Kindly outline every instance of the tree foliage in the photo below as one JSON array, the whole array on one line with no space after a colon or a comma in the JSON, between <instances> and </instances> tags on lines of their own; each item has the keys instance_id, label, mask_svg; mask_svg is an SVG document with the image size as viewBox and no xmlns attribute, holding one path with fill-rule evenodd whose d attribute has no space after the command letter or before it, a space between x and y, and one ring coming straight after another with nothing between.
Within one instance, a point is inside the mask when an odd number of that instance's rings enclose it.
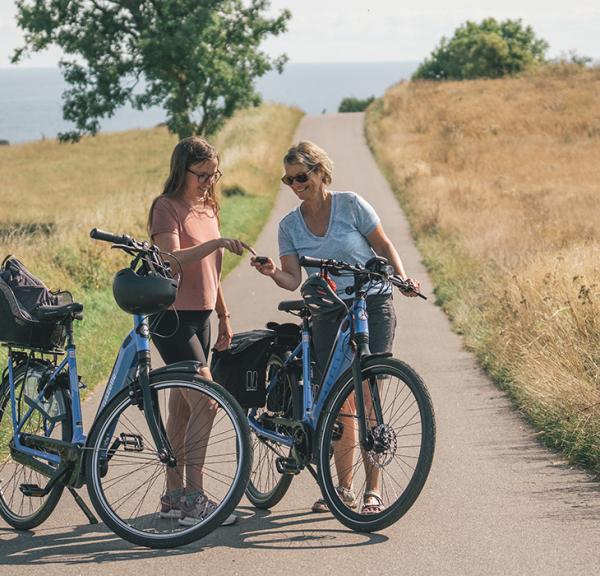
<instances>
[{"instance_id":1,"label":"tree foliage","mask_svg":"<svg viewBox=\"0 0 600 576\"><path fill-rule=\"evenodd\" d=\"M95 134L99 129L99 119L113 115L116 109L127 103L140 110L152 106L161 106L167 111L167 127L181 137L197 134L212 134L238 108L258 104L261 100L254 87L254 79L273 69L282 70L287 56L271 58L259 49L264 38L284 32L291 14L286 9L273 19L267 16L268 0L17 0L17 20L25 35L25 47L18 49L13 56L13 62L18 62L29 52L38 52L52 45L59 45L66 55L59 63L69 87L63 95L63 116L76 124L76 130L59 136L63 140L77 140L82 133Z\"/></svg>"},{"instance_id":2,"label":"tree foliage","mask_svg":"<svg viewBox=\"0 0 600 576\"><path fill-rule=\"evenodd\" d=\"M375 97L373 96L367 98L361 99L354 97L347 97L342 100L337 111L341 113L352 112L362 112L374 101Z\"/></svg>"},{"instance_id":3,"label":"tree foliage","mask_svg":"<svg viewBox=\"0 0 600 576\"><path fill-rule=\"evenodd\" d=\"M454 35L451 39L443 38L437 48L432 52L431 56L422 63L414 74L412 79L425 79L436 80L451 79L458 80L480 78L495 78L518 73L537 63L543 63L548 46L547 41L537 38L531 26L524 26L520 20L507 20L499 22L493 18L483 19L480 24L468 21L455 30Z\"/></svg>"}]
</instances>

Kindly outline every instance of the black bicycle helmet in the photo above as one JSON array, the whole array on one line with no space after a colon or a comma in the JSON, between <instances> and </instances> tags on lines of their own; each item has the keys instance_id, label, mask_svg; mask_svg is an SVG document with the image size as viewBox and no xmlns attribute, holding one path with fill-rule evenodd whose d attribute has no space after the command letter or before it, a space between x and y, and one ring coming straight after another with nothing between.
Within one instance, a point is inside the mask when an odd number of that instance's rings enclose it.
<instances>
[{"instance_id":1,"label":"black bicycle helmet","mask_svg":"<svg viewBox=\"0 0 600 576\"><path fill-rule=\"evenodd\" d=\"M167 278L156 273L150 272L145 275L140 275L130 268L126 268L117 272L113 281L113 295L119 307L127 313L147 315L162 311L174 302L177 294L178 281L174 279Z\"/></svg>"},{"instance_id":2,"label":"black bicycle helmet","mask_svg":"<svg viewBox=\"0 0 600 576\"><path fill-rule=\"evenodd\" d=\"M313 317L332 315L348 311L347 307L332 288L326 279L318 273L309 276L301 288L301 294L307 307L308 307Z\"/></svg>"}]
</instances>

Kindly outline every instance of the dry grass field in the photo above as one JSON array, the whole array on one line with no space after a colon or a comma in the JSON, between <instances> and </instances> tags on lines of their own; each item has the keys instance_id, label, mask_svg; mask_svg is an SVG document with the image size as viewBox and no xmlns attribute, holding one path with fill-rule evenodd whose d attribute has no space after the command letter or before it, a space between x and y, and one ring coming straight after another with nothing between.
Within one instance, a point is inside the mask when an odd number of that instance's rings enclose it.
<instances>
[{"instance_id":1,"label":"dry grass field","mask_svg":"<svg viewBox=\"0 0 600 576\"><path fill-rule=\"evenodd\" d=\"M123 335L130 329L131 318L118 310L110 289L113 273L129 261L120 251L110 251L108 244L92 241L89 237L90 228L96 227L116 233L127 233L139 239L146 238L146 218L152 199L160 193L168 173L170 156L177 139L163 128L102 134L92 138L84 138L79 144L61 144L48 140L0 148L0 258L12 252L52 288L69 289L85 306L85 319L77 331L82 371L88 384L93 385L106 379ZM220 152L223 177L218 186L223 193L232 188L239 194L221 197L222 234L253 242L266 221L279 188L280 160L289 145L302 114L300 110L272 104L238 112L212 141ZM240 259L228 254L224 267L225 275Z\"/></svg>"},{"instance_id":2,"label":"dry grass field","mask_svg":"<svg viewBox=\"0 0 600 576\"><path fill-rule=\"evenodd\" d=\"M583 70L567 65L553 65L520 78L443 83L421 82L402 83L388 90L384 98L370 107L367 118L368 140L407 212L420 247L435 282L438 300L496 381L510 392L520 410L540 429L544 440L562 449L572 459L600 472L600 69Z\"/></svg>"}]
</instances>

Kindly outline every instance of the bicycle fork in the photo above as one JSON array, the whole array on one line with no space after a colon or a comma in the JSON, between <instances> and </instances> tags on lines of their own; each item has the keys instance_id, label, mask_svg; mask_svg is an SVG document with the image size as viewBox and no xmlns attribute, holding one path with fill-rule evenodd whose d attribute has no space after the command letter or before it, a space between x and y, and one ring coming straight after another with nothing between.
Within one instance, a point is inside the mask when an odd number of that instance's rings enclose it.
<instances>
[{"instance_id":1,"label":"bicycle fork","mask_svg":"<svg viewBox=\"0 0 600 576\"><path fill-rule=\"evenodd\" d=\"M167 437L166 431L160 413L157 401L156 395L151 392L149 375L150 369L150 351L140 351L138 357L139 366L138 383L139 390L130 392L133 394L141 392L141 401L138 406L143 412L151 434L160 461L173 469L177 464L174 452Z\"/></svg>"},{"instance_id":2,"label":"bicycle fork","mask_svg":"<svg viewBox=\"0 0 600 576\"><path fill-rule=\"evenodd\" d=\"M159 410L156 395L152 393L150 386L151 355L150 351L149 338L150 334L147 317L140 315L135 315L135 322L136 327L135 332L138 364L139 368L138 375L138 385L130 384L130 396L138 401L138 405L144 414L160 461L171 468L176 467L177 462L172 448L169 442ZM141 403L139 396L141 391Z\"/></svg>"},{"instance_id":3,"label":"bicycle fork","mask_svg":"<svg viewBox=\"0 0 600 576\"><path fill-rule=\"evenodd\" d=\"M369 378L368 383L369 394L375 417L375 426L368 427L367 419L372 420L372 415L366 413L364 388L362 374L363 359L370 355L368 325L366 309L366 300L363 294L359 294L355 307L355 315L351 337L354 349L354 355L352 367L357 414L359 429L359 441L366 452L374 448L374 440L372 429L382 424L383 420L380 397L376 378Z\"/></svg>"}]
</instances>

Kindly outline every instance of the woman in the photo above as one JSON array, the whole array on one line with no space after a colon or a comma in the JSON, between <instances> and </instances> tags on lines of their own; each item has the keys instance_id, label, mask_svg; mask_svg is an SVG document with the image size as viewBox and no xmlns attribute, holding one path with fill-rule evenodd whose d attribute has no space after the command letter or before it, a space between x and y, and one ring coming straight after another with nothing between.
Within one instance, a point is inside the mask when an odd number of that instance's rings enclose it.
<instances>
[{"instance_id":1,"label":"woman","mask_svg":"<svg viewBox=\"0 0 600 576\"><path fill-rule=\"evenodd\" d=\"M228 348L233 333L220 281L223 248L239 256L247 246L237 239L221 238L219 230L219 206L215 193L215 186L220 177L218 152L201 137L190 137L180 141L173 150L169 175L165 183L163 193L152 202L148 222L149 232L153 242L162 250L172 255L171 262L174 271L181 267L182 279L174 308L158 318L158 323L153 328L154 342L165 364L186 360L194 360L201 363L200 376L213 380L206 363L210 345L210 315L214 309L218 317L218 334L215 348L221 350ZM184 479L184 464L187 450L192 450L192 438L199 446L198 438L207 438L216 412L216 404L207 400L199 403L179 392L170 394L167 432L180 463L176 468L167 470L167 489L161 500L160 517L177 518L182 525L193 525L211 513L217 505L203 492L203 476L202 469L205 454L195 449L193 459L196 465L185 466L185 484ZM223 524L233 524L236 520L236 515L230 515Z\"/></svg>"},{"instance_id":2,"label":"woman","mask_svg":"<svg viewBox=\"0 0 600 576\"><path fill-rule=\"evenodd\" d=\"M375 211L363 198L353 192L333 192L326 187L332 182L332 162L326 153L312 142L304 141L289 149L283 160L285 172L282 181L289 186L301 201L300 205L281 220L279 227L279 249L281 268L277 268L271 259L262 265L252 258L251 264L281 287L292 291L297 289L302 279L299 257L306 256L364 264L375 255L385 257L399 276L406 280L418 291L419 285L415 280L408 279L397 251L387 236ZM337 490L342 500L350 507L360 507L363 514L373 514L382 512L384 505L380 490L378 472L363 458L366 471L366 487L362 503L358 502L352 486L353 447L356 443L356 430L346 426L334 454L339 483ZM380 287L373 287L367 294L367 308L371 353L391 352L396 324L391 287L382 293ZM312 334L318 369L323 373L339 323L313 319ZM345 288L352 285L353 278L336 278L337 294L348 302ZM311 508L316 512L328 512L327 502L320 498ZM353 395L343 410L355 412ZM404 295L414 296L412 292Z\"/></svg>"}]
</instances>

